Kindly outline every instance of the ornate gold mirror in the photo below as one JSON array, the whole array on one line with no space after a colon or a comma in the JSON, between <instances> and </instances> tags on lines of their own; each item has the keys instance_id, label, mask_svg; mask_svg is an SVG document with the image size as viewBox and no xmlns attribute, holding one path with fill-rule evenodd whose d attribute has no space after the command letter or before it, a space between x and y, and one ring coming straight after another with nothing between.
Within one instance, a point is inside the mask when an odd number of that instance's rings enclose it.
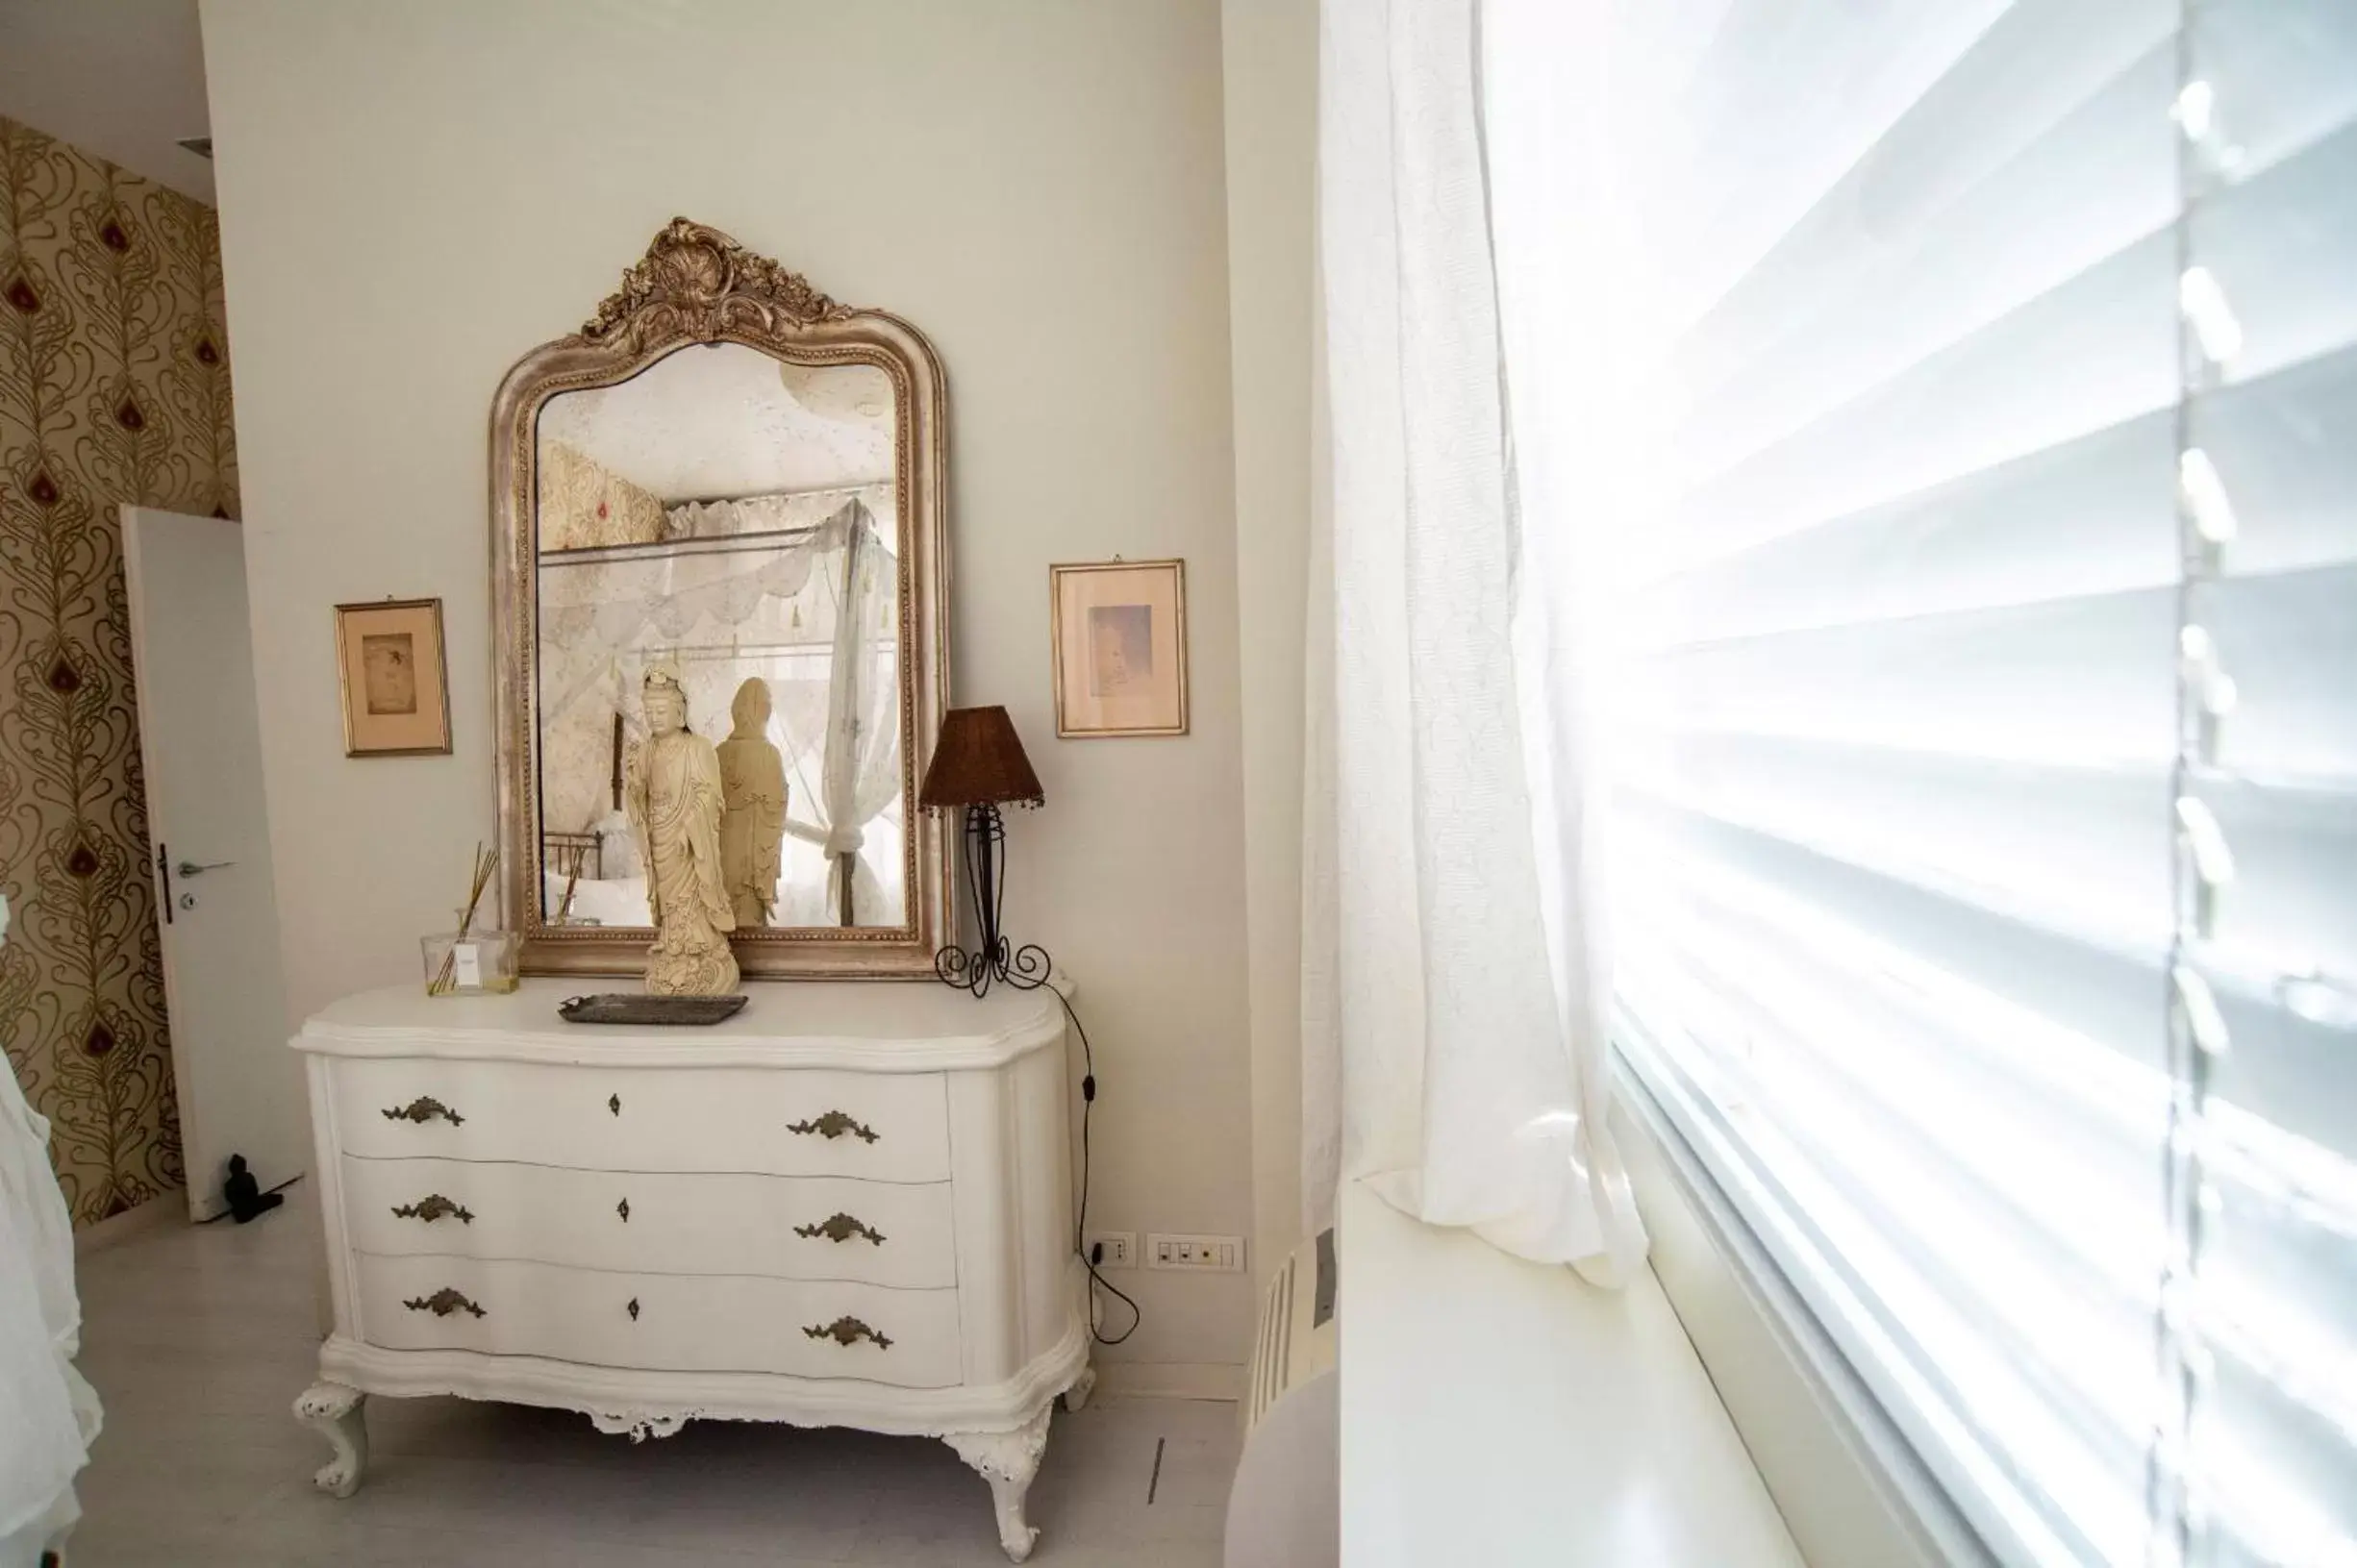
<instances>
[{"instance_id":1,"label":"ornate gold mirror","mask_svg":"<svg viewBox=\"0 0 2357 1568\"><path fill-rule=\"evenodd\" d=\"M947 939L948 866L940 824L916 807L916 790L945 707L944 386L931 345L897 316L840 305L716 230L676 218L579 333L528 353L502 383L491 418L499 759L506 909L529 973L625 973L642 969L653 935L647 846L647 694L686 704L686 727L716 748L725 805L718 847L744 975L930 975L934 949Z\"/></svg>"}]
</instances>

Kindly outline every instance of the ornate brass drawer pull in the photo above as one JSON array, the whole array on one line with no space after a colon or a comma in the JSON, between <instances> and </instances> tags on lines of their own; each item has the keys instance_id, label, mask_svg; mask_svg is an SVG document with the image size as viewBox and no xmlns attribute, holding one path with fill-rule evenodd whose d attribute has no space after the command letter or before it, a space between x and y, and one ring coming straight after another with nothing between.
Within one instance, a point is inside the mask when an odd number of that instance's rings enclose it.
<instances>
[{"instance_id":1,"label":"ornate brass drawer pull","mask_svg":"<svg viewBox=\"0 0 2357 1568\"><path fill-rule=\"evenodd\" d=\"M388 1120L407 1120L419 1126L436 1117L441 1117L455 1127L463 1124L464 1118L457 1112L434 1098L420 1096L405 1108L386 1108L381 1112Z\"/></svg>"},{"instance_id":2,"label":"ornate brass drawer pull","mask_svg":"<svg viewBox=\"0 0 2357 1568\"><path fill-rule=\"evenodd\" d=\"M871 1145L878 1140L879 1133L840 1110L831 1110L816 1118L790 1125L788 1131L799 1134L817 1133L832 1141L850 1132Z\"/></svg>"},{"instance_id":3,"label":"ornate brass drawer pull","mask_svg":"<svg viewBox=\"0 0 2357 1568\"><path fill-rule=\"evenodd\" d=\"M627 1310L630 1317L634 1322L638 1320L640 1314L640 1306L639 1300L634 1296L627 1305Z\"/></svg>"},{"instance_id":4,"label":"ornate brass drawer pull","mask_svg":"<svg viewBox=\"0 0 2357 1568\"><path fill-rule=\"evenodd\" d=\"M872 1341L879 1350L889 1350L893 1341L854 1317L845 1315L827 1325L804 1327L805 1336L815 1339L832 1338L840 1346L849 1347L864 1338Z\"/></svg>"},{"instance_id":5,"label":"ornate brass drawer pull","mask_svg":"<svg viewBox=\"0 0 2357 1568\"><path fill-rule=\"evenodd\" d=\"M450 1287L443 1287L428 1297L412 1298L405 1301L403 1306L412 1310L430 1310L438 1317L445 1317L463 1309L477 1318L485 1317L487 1310L460 1292Z\"/></svg>"},{"instance_id":6,"label":"ornate brass drawer pull","mask_svg":"<svg viewBox=\"0 0 2357 1568\"><path fill-rule=\"evenodd\" d=\"M470 1224L475 1215L463 1206L436 1192L414 1204L394 1207L391 1211L395 1217L415 1217L429 1225L443 1216L455 1216L465 1224Z\"/></svg>"},{"instance_id":7,"label":"ornate brass drawer pull","mask_svg":"<svg viewBox=\"0 0 2357 1568\"><path fill-rule=\"evenodd\" d=\"M615 1118L620 1114L621 1105L617 1094L610 1095L608 1104L610 1111Z\"/></svg>"},{"instance_id":8,"label":"ornate brass drawer pull","mask_svg":"<svg viewBox=\"0 0 2357 1568\"><path fill-rule=\"evenodd\" d=\"M629 1222L631 1210L628 1201L625 1197L617 1203L616 1211L619 1217L625 1224Z\"/></svg>"},{"instance_id":9,"label":"ornate brass drawer pull","mask_svg":"<svg viewBox=\"0 0 2357 1568\"><path fill-rule=\"evenodd\" d=\"M856 1234L865 1236L872 1244L880 1246L886 1239L885 1235L846 1213L838 1212L825 1222L812 1225L797 1225L794 1229L796 1234L806 1238L814 1238L822 1235L839 1244Z\"/></svg>"}]
</instances>

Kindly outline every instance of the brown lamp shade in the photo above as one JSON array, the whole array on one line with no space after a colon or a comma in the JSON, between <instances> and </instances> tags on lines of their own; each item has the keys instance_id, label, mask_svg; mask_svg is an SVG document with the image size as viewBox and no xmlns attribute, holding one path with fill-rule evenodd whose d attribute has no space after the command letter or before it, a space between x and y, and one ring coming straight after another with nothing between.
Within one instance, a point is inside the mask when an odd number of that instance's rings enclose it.
<instances>
[{"instance_id":1,"label":"brown lamp shade","mask_svg":"<svg viewBox=\"0 0 2357 1568\"><path fill-rule=\"evenodd\" d=\"M944 717L937 745L920 788L919 805L926 808L944 808L986 803L1025 802L1037 806L1044 794L1004 706L951 709Z\"/></svg>"}]
</instances>

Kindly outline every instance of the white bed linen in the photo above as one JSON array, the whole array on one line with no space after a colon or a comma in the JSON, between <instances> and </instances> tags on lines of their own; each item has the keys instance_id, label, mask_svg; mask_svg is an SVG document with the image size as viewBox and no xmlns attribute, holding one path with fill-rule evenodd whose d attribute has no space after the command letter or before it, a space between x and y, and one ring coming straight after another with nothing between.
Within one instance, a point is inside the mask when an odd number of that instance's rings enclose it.
<instances>
[{"instance_id":1,"label":"white bed linen","mask_svg":"<svg viewBox=\"0 0 2357 1568\"><path fill-rule=\"evenodd\" d=\"M44 1549L80 1517L72 1484L101 1426L96 1394L73 1367L80 1324L70 1218L47 1157L48 1122L31 1108L12 1070L0 1073L0 1568L35 1568ZM5 899L0 899L0 939L4 939L8 918Z\"/></svg>"}]
</instances>

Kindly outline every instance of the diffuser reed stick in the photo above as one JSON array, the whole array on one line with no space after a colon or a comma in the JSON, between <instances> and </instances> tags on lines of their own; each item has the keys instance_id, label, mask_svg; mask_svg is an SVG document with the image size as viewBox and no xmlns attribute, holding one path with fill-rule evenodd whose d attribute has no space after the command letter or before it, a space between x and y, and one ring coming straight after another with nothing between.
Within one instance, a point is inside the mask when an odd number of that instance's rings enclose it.
<instances>
[{"instance_id":1,"label":"diffuser reed stick","mask_svg":"<svg viewBox=\"0 0 2357 1568\"><path fill-rule=\"evenodd\" d=\"M574 844L564 850L566 879L554 923L559 926L566 925L588 852L588 845Z\"/></svg>"},{"instance_id":2,"label":"diffuser reed stick","mask_svg":"<svg viewBox=\"0 0 2357 1568\"><path fill-rule=\"evenodd\" d=\"M479 842L474 851L473 871L468 898L464 909L457 933L459 941L464 942L468 935L479 906L497 866L499 852ZM456 943L446 954L429 989L429 995L444 995L455 989Z\"/></svg>"}]
</instances>

